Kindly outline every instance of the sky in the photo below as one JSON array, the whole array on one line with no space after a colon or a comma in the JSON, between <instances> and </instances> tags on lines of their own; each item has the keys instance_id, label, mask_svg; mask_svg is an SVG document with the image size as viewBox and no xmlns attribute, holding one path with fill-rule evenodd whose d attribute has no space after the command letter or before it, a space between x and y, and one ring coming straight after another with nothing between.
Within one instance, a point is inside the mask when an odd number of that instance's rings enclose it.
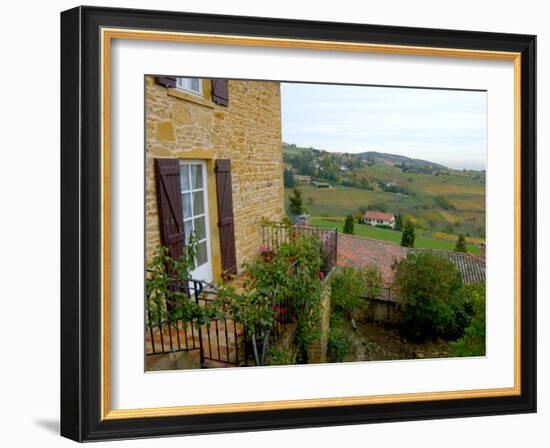
<instances>
[{"instance_id":1,"label":"sky","mask_svg":"<svg viewBox=\"0 0 550 448\"><path fill-rule=\"evenodd\" d=\"M313 147L333 152L357 153L367 151L376 151L395 154L432 161L456 169L486 169L486 92L384 87L281 83L282 121L283 141L305 147Z\"/></svg>"}]
</instances>

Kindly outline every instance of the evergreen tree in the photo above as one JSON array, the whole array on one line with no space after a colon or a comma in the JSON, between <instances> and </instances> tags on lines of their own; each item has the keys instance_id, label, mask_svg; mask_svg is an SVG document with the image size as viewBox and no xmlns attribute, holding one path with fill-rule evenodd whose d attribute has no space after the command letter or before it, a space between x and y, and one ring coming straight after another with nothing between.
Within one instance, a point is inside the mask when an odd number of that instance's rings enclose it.
<instances>
[{"instance_id":1,"label":"evergreen tree","mask_svg":"<svg viewBox=\"0 0 550 448\"><path fill-rule=\"evenodd\" d=\"M291 171L287 168L285 168L284 173L284 187L287 188L293 188L295 185L295 183L293 175Z\"/></svg>"},{"instance_id":2,"label":"evergreen tree","mask_svg":"<svg viewBox=\"0 0 550 448\"><path fill-rule=\"evenodd\" d=\"M354 234L354 220L352 215L347 215L345 219L343 230L343 233L348 234Z\"/></svg>"},{"instance_id":3,"label":"evergreen tree","mask_svg":"<svg viewBox=\"0 0 550 448\"><path fill-rule=\"evenodd\" d=\"M461 233L460 233L454 249L455 252L467 252L467 250L465 238L463 234Z\"/></svg>"},{"instance_id":4,"label":"evergreen tree","mask_svg":"<svg viewBox=\"0 0 550 448\"><path fill-rule=\"evenodd\" d=\"M301 191L298 187L294 187L293 192L289 199L289 208L292 215L301 215L304 211L303 200Z\"/></svg>"},{"instance_id":5,"label":"evergreen tree","mask_svg":"<svg viewBox=\"0 0 550 448\"><path fill-rule=\"evenodd\" d=\"M399 213L396 217L394 230L401 231L403 230L403 219L401 214Z\"/></svg>"},{"instance_id":6,"label":"evergreen tree","mask_svg":"<svg viewBox=\"0 0 550 448\"><path fill-rule=\"evenodd\" d=\"M404 227L403 234L402 232L401 246L406 247L414 247L415 236L415 232L413 223L409 220L407 220Z\"/></svg>"}]
</instances>

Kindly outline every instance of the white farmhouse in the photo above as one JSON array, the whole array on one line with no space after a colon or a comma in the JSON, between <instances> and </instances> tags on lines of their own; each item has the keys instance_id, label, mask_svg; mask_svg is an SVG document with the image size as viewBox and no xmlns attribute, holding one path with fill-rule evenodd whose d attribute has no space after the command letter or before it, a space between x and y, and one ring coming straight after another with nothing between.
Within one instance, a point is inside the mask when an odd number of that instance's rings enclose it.
<instances>
[{"instance_id":1,"label":"white farmhouse","mask_svg":"<svg viewBox=\"0 0 550 448\"><path fill-rule=\"evenodd\" d=\"M395 218L393 214L386 213L377 211L367 211L363 217L363 223L371 225L387 225L394 229L395 226Z\"/></svg>"}]
</instances>

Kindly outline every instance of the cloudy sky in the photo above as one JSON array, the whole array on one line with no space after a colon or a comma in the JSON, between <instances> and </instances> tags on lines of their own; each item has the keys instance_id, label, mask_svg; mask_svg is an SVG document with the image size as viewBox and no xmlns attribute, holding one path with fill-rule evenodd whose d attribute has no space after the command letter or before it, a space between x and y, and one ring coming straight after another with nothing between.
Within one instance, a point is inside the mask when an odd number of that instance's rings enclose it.
<instances>
[{"instance_id":1,"label":"cloudy sky","mask_svg":"<svg viewBox=\"0 0 550 448\"><path fill-rule=\"evenodd\" d=\"M306 147L310 146L331 151L355 153L371 150L396 154L432 161L457 169L485 169L486 155L486 92L481 92L381 87L281 83L282 103L282 129L284 141Z\"/></svg>"}]
</instances>

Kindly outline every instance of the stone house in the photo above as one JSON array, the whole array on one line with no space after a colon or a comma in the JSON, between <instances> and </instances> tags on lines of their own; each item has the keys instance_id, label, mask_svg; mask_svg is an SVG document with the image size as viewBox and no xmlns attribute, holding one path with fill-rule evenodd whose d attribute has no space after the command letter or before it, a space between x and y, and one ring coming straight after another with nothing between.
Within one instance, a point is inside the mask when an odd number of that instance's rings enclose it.
<instances>
[{"instance_id":1,"label":"stone house","mask_svg":"<svg viewBox=\"0 0 550 448\"><path fill-rule=\"evenodd\" d=\"M363 217L363 223L371 225L387 225L393 228L395 227L395 218L393 214L386 213L375 211L367 211Z\"/></svg>"},{"instance_id":2,"label":"stone house","mask_svg":"<svg viewBox=\"0 0 550 448\"><path fill-rule=\"evenodd\" d=\"M279 221L284 217L283 165L281 135L280 84L276 82L189 78L165 76L147 76L145 80L146 88L146 199L145 203L146 233L146 262L150 262L157 244L166 245L172 257L180 257L192 232L198 242L194 278L211 282L219 281L223 275L236 273L242 262L256 253L261 243L261 218Z\"/></svg>"}]
</instances>

